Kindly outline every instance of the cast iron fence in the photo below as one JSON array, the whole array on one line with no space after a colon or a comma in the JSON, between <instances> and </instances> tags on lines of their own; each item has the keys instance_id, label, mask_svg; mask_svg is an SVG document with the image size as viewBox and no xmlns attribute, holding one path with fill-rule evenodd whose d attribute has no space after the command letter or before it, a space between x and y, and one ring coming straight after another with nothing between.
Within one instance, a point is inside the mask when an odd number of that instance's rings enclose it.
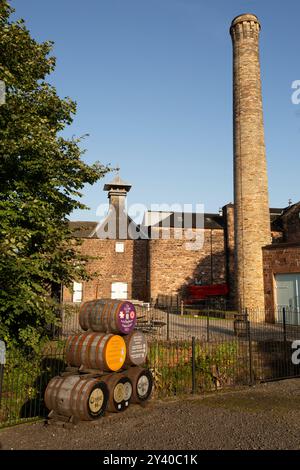
<instances>
[{"instance_id":1,"label":"cast iron fence","mask_svg":"<svg viewBox=\"0 0 300 470\"><path fill-rule=\"evenodd\" d=\"M253 341L279 340L278 341L300 338L300 313L290 308L279 308L275 311L269 312L248 309L247 311L223 310L216 308L214 303L208 302L201 306L188 306L183 304L179 310L175 309L176 301L175 297L168 307L157 307L157 305L137 305L137 328L144 332L150 337L157 339L171 341L181 341L190 340L194 336L196 340L210 342L219 342L230 341L238 336L242 338L246 330L246 321L251 321L251 335ZM61 306L60 311L61 321L60 326L50 327L49 334L53 340L64 339L70 335L83 332L79 324L79 312L80 304L67 304Z\"/></svg>"},{"instance_id":2,"label":"cast iron fence","mask_svg":"<svg viewBox=\"0 0 300 470\"><path fill-rule=\"evenodd\" d=\"M295 341L300 339L300 326L293 323L297 317L293 311L283 309L275 314L273 323L265 322L261 312L233 312L208 309L190 313L175 313L152 307L138 307L138 328L145 332L148 339L149 349L146 367L150 368L153 374L155 386L154 397L161 397L203 392L241 385L249 385L262 381L291 377L300 377L300 366L292 361L292 356L295 351ZM8 351L0 394L0 427L40 418L45 418L48 412L43 401L45 388L50 379L63 371L66 367L64 349L67 336L79 331L78 316L78 306L67 316L63 311L61 327L51 330L52 337L46 348L39 354Z\"/></svg>"}]
</instances>

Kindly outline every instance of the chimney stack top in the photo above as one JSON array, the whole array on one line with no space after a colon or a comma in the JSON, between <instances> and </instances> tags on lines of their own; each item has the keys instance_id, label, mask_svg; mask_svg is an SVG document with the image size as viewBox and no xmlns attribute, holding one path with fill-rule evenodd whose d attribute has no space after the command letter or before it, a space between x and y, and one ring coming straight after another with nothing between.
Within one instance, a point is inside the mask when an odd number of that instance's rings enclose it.
<instances>
[{"instance_id":1,"label":"chimney stack top","mask_svg":"<svg viewBox=\"0 0 300 470\"><path fill-rule=\"evenodd\" d=\"M258 18L256 15L248 13L247 13L236 16L236 17L232 20L231 27L235 27L237 24L245 22L254 22L259 24L260 25Z\"/></svg>"}]
</instances>

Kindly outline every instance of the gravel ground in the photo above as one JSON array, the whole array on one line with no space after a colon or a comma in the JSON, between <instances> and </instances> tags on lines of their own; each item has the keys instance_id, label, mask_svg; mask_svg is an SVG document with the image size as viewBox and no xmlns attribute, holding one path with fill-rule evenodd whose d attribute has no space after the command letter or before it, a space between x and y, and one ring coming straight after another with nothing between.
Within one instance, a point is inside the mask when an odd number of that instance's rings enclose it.
<instances>
[{"instance_id":1,"label":"gravel ground","mask_svg":"<svg viewBox=\"0 0 300 470\"><path fill-rule=\"evenodd\" d=\"M95 422L84 422L71 429L67 429L53 425L46 426L43 422L22 425L0 430L0 442L3 449L54 449L137 450L161 450L174 449L178 450L227 449L300 449L300 378L258 385L254 387L230 392L221 392L205 396L162 401L151 401L144 407L133 405L122 414L109 414Z\"/></svg>"}]
</instances>

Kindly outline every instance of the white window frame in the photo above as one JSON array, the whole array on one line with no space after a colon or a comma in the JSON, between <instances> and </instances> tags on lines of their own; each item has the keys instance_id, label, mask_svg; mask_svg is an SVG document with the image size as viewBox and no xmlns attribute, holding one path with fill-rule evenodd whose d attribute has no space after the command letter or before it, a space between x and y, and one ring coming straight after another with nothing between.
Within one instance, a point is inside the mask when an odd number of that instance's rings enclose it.
<instances>
[{"instance_id":1,"label":"white window frame","mask_svg":"<svg viewBox=\"0 0 300 470\"><path fill-rule=\"evenodd\" d=\"M116 242L115 245L115 252L118 253L124 253L125 249L125 247L124 242Z\"/></svg>"},{"instance_id":2,"label":"white window frame","mask_svg":"<svg viewBox=\"0 0 300 470\"><path fill-rule=\"evenodd\" d=\"M111 299L114 299L127 300L128 296L128 283L124 282L115 282L111 283ZM124 288L122 289L121 287L125 287L126 285L126 289ZM122 292L122 293L120 292L121 290Z\"/></svg>"},{"instance_id":3,"label":"white window frame","mask_svg":"<svg viewBox=\"0 0 300 470\"><path fill-rule=\"evenodd\" d=\"M72 302L75 303L81 303L83 298L83 283L74 281L73 283L72 296Z\"/></svg>"}]
</instances>

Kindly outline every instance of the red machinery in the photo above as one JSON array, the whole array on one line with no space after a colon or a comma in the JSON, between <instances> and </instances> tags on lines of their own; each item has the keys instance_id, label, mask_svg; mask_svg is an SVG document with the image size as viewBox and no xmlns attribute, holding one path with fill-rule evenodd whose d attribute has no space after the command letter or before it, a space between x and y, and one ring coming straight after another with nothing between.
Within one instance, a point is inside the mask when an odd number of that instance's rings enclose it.
<instances>
[{"instance_id":1,"label":"red machinery","mask_svg":"<svg viewBox=\"0 0 300 470\"><path fill-rule=\"evenodd\" d=\"M227 282L222 284L204 285L191 285L187 286L187 297L185 301L186 304L194 304L200 301L209 299L212 297L226 296L229 292L229 288Z\"/></svg>"}]
</instances>

